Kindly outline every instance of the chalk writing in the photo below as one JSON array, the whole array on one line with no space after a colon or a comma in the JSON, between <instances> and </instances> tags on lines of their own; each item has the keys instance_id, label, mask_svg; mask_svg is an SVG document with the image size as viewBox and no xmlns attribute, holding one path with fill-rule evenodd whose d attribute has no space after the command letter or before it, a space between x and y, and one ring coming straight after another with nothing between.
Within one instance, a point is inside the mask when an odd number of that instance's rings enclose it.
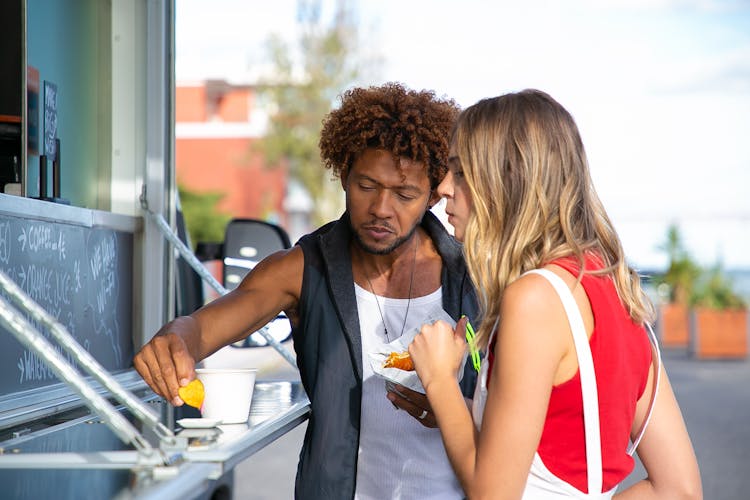
<instances>
[{"instance_id":1,"label":"chalk writing","mask_svg":"<svg viewBox=\"0 0 750 500\"><path fill-rule=\"evenodd\" d=\"M62 304L67 305L71 303L71 297L76 291L74 278L69 272L34 264L29 264L24 267L20 267L15 270L17 278L17 284L33 299L37 302L47 304L53 306L58 307Z\"/></svg>"},{"instance_id":2,"label":"chalk writing","mask_svg":"<svg viewBox=\"0 0 750 500\"><path fill-rule=\"evenodd\" d=\"M6 264L9 262L10 254L10 248L11 244L10 239L10 223L0 221L0 263Z\"/></svg>"},{"instance_id":3,"label":"chalk writing","mask_svg":"<svg viewBox=\"0 0 750 500\"><path fill-rule=\"evenodd\" d=\"M49 366L33 352L24 351L21 358L18 361L18 366L20 374L19 382L22 383L27 381L48 380L55 379L56 376Z\"/></svg>"},{"instance_id":4,"label":"chalk writing","mask_svg":"<svg viewBox=\"0 0 750 500\"><path fill-rule=\"evenodd\" d=\"M44 85L44 147L45 153L52 162L56 157L55 139L57 136L57 121L58 99L58 90L56 84L45 80Z\"/></svg>"},{"instance_id":5,"label":"chalk writing","mask_svg":"<svg viewBox=\"0 0 750 500\"><path fill-rule=\"evenodd\" d=\"M113 303L116 303L118 298L117 267L116 249L114 235L90 234L88 244L90 258L89 265L94 280L99 285L92 289L93 295L91 302L94 312L94 329L97 335L101 335L110 340L114 355L118 360L122 355L117 343L112 341L119 337L119 324L116 316L109 314Z\"/></svg>"},{"instance_id":6,"label":"chalk writing","mask_svg":"<svg viewBox=\"0 0 750 500\"><path fill-rule=\"evenodd\" d=\"M54 227L37 225L33 225L27 229L23 228L18 238L21 248L21 252L27 251L28 244L28 251L34 252L45 251L51 251L58 254L59 260L64 261L66 257L65 252L66 245L63 233L53 234Z\"/></svg>"},{"instance_id":7,"label":"chalk writing","mask_svg":"<svg viewBox=\"0 0 750 500\"><path fill-rule=\"evenodd\" d=\"M70 334L108 370L118 370L129 367L132 356L132 267L133 235L103 228L92 228L0 215L0 268L31 298L67 329ZM27 349L12 335L8 334L0 326L0 396L20 390L45 386L57 382L56 376L36 353ZM25 312L19 311L37 331L50 338L49 331ZM54 342L54 347L71 363L72 356Z\"/></svg>"}]
</instances>

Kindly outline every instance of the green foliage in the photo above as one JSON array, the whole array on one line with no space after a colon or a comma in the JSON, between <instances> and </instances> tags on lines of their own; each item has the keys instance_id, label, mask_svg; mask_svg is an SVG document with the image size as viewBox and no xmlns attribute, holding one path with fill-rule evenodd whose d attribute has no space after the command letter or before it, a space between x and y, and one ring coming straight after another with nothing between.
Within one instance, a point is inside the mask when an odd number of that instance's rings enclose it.
<instances>
[{"instance_id":1,"label":"green foliage","mask_svg":"<svg viewBox=\"0 0 750 500\"><path fill-rule=\"evenodd\" d=\"M255 145L264 156L267 165L277 165L282 161L286 162L291 176L299 181L308 191L314 202L313 218L316 225L339 216L343 209L343 195L339 182L332 182L330 172L323 168L320 159L318 144L323 119L330 110L336 98L345 88L353 83L361 72L360 65L354 58L357 53L357 39L358 31L351 12L344 7L344 2L338 3L333 21L326 27L321 20L320 2L316 0L298 3L298 18L302 32L297 53L278 36L271 37L267 45L273 61L274 81L262 81L260 88L261 98L271 104L273 111L269 117L269 129L265 137Z\"/></svg>"},{"instance_id":2,"label":"green foliage","mask_svg":"<svg viewBox=\"0 0 750 500\"><path fill-rule=\"evenodd\" d=\"M179 193L181 206L186 225L193 247L199 242L223 242L226 224L231 220L232 216L217 210L216 206L223 197L224 193L213 192L203 193L197 193L179 185Z\"/></svg>"},{"instance_id":3,"label":"green foliage","mask_svg":"<svg viewBox=\"0 0 750 500\"><path fill-rule=\"evenodd\" d=\"M701 270L699 266L692 258L689 254L686 249L677 225L673 224L668 227L666 241L660 248L666 251L669 259L669 265L667 271L658 281L669 286L670 294L670 301L675 303L688 304L696 281L701 274Z\"/></svg>"},{"instance_id":4,"label":"green foliage","mask_svg":"<svg viewBox=\"0 0 750 500\"><path fill-rule=\"evenodd\" d=\"M698 282L692 295L691 300L691 305L694 305L716 309L741 309L747 306L746 302L739 294L735 292L733 284L723 271L720 265L716 265L715 267L705 272Z\"/></svg>"},{"instance_id":5,"label":"green foliage","mask_svg":"<svg viewBox=\"0 0 750 500\"><path fill-rule=\"evenodd\" d=\"M665 243L660 248L668 253L669 261L668 271L656 281L668 285L670 292L670 301L686 305L709 307L716 309L723 309L742 308L746 307L746 302L734 289L734 285L724 272L720 263L710 269L705 270L692 259L685 247L678 227L674 224L669 226Z\"/></svg>"}]
</instances>

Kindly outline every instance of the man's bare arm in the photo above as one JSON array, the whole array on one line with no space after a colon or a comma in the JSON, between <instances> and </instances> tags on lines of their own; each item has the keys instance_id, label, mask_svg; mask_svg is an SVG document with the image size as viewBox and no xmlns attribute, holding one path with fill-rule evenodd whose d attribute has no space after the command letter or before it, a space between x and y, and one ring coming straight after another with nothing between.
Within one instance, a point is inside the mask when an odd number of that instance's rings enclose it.
<instances>
[{"instance_id":1,"label":"man's bare arm","mask_svg":"<svg viewBox=\"0 0 750 500\"><path fill-rule=\"evenodd\" d=\"M273 319L282 311L296 309L301 288L304 259L301 248L295 247L274 254L261 261L245 278L236 289L204 306L189 316L179 317L163 326L133 359L135 368L154 391L176 405L183 404L178 395L179 386L186 384L195 377L194 367L196 363L224 346L243 338L250 332L259 329Z\"/></svg>"}]
</instances>

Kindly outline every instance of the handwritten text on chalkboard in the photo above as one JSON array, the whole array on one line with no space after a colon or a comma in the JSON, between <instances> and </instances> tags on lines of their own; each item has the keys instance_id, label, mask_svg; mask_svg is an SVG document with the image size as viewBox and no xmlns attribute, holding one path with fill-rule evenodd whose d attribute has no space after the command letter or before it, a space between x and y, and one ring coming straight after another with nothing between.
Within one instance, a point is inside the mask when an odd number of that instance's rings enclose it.
<instances>
[{"instance_id":1,"label":"handwritten text on chalkboard","mask_svg":"<svg viewBox=\"0 0 750 500\"><path fill-rule=\"evenodd\" d=\"M132 356L132 235L103 228L92 228L27 219L0 216L0 268L19 285L21 289L61 323L85 349L92 353L108 371L129 368ZM0 394L42 386L56 381L55 375L35 353L26 349L11 335L4 335L0 329ZM32 321L32 325L45 334L49 334L42 326ZM70 355L63 353L71 363Z\"/></svg>"}]
</instances>

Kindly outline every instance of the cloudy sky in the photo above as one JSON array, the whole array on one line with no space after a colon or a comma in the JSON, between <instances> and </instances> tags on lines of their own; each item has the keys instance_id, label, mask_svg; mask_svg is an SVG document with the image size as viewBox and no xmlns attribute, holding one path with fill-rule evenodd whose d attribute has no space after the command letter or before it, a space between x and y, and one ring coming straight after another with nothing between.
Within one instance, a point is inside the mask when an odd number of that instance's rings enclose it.
<instances>
[{"instance_id":1,"label":"cloudy sky","mask_svg":"<svg viewBox=\"0 0 750 500\"><path fill-rule=\"evenodd\" d=\"M359 0L356 4L362 56L382 60L371 69L369 85L397 79L414 88L430 88L466 107L481 98L530 87L544 89L564 105L577 120L588 154L596 187L619 232L631 262L642 269L660 269L667 261L659 247L670 223L678 223L691 253L706 266L720 261L728 268L750 268L750 125L750 0L524 0L495 2L474 0ZM295 0L254 1L242 0L177 0L177 81L219 78L241 81L251 79L268 63L263 43L271 32L295 40Z\"/></svg>"}]
</instances>

